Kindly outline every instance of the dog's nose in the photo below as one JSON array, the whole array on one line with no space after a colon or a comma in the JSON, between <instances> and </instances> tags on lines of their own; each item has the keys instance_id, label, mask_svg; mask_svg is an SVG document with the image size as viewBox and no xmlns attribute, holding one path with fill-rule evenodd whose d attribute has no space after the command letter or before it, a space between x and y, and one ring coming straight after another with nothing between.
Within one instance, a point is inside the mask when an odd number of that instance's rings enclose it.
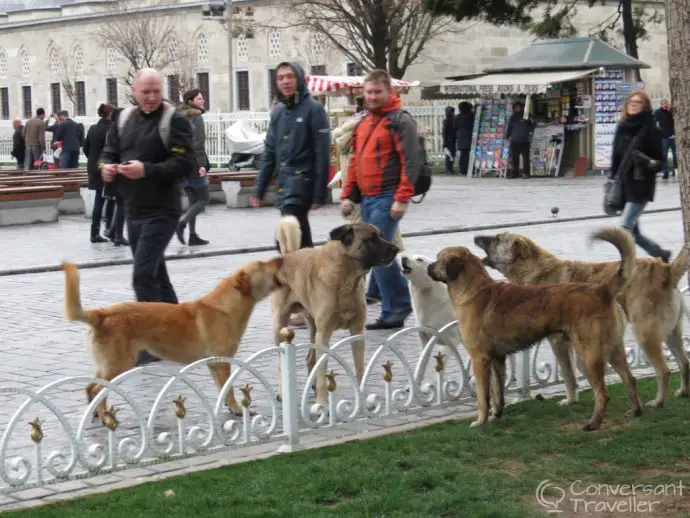
<instances>
[{"instance_id":1,"label":"dog's nose","mask_svg":"<svg viewBox=\"0 0 690 518\"><path fill-rule=\"evenodd\" d=\"M433 273L436 262L429 264L427 268L427 273L429 277L434 278Z\"/></svg>"},{"instance_id":2,"label":"dog's nose","mask_svg":"<svg viewBox=\"0 0 690 518\"><path fill-rule=\"evenodd\" d=\"M403 267L407 267L408 262L408 258L406 256L402 256L401 260L401 264Z\"/></svg>"}]
</instances>

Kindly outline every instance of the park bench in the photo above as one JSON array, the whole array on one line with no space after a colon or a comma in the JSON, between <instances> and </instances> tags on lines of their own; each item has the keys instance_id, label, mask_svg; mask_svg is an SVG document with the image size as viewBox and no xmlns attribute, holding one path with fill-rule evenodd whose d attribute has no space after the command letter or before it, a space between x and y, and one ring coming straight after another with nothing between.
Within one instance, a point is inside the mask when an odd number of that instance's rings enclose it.
<instances>
[{"instance_id":1,"label":"park bench","mask_svg":"<svg viewBox=\"0 0 690 518\"><path fill-rule=\"evenodd\" d=\"M225 174L221 181L221 186L225 195L225 202L227 207L232 208L245 208L250 206L249 201L249 197L255 187L258 173L257 171L239 171ZM273 205L275 202L276 192L275 177L270 182L267 192L262 201L262 205Z\"/></svg>"},{"instance_id":2,"label":"park bench","mask_svg":"<svg viewBox=\"0 0 690 518\"><path fill-rule=\"evenodd\" d=\"M63 196L59 203L58 208L60 214L81 214L85 209L85 205L80 193L80 186L86 185L86 178L67 177L63 178L55 178L38 176L34 177L14 177L2 179L3 183L9 187L24 187L54 185L58 185L63 187Z\"/></svg>"},{"instance_id":3,"label":"park bench","mask_svg":"<svg viewBox=\"0 0 690 518\"><path fill-rule=\"evenodd\" d=\"M58 217L59 204L62 199L64 189L62 185L57 185L43 184L45 185L13 186L0 188L0 226L20 225L25 224L56 222Z\"/></svg>"}]
</instances>

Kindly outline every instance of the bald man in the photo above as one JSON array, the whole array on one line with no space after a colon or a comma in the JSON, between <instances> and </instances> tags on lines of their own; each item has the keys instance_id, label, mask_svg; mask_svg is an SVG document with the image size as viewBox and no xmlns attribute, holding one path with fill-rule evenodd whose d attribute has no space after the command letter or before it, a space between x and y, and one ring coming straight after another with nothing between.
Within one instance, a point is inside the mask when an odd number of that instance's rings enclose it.
<instances>
[{"instance_id":1,"label":"bald man","mask_svg":"<svg viewBox=\"0 0 690 518\"><path fill-rule=\"evenodd\" d=\"M116 187L125 200L128 236L134 259L133 286L138 301L179 303L167 272L164 252L176 229L181 212L181 194L179 183L197 167L193 150L192 127L188 120L171 105L163 101L163 82L159 73L152 69L142 69L137 73L131 90L137 105L123 110L110 128L100 160L100 169L104 182L116 182ZM159 359L147 353L141 353L136 365L149 363Z\"/></svg>"}]
</instances>

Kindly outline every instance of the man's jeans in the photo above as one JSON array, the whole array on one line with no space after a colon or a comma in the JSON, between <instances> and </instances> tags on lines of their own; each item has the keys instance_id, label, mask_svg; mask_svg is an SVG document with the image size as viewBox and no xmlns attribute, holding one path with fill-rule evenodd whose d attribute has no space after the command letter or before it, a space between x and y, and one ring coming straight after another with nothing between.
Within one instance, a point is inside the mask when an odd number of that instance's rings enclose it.
<instances>
[{"instance_id":1,"label":"man's jeans","mask_svg":"<svg viewBox=\"0 0 690 518\"><path fill-rule=\"evenodd\" d=\"M663 138L662 143L663 169L665 175L668 175L670 168L668 164L668 153L670 149L672 156L673 171L678 168L677 161L676 140L673 138Z\"/></svg>"},{"instance_id":2,"label":"man's jeans","mask_svg":"<svg viewBox=\"0 0 690 518\"><path fill-rule=\"evenodd\" d=\"M80 154L79 149L75 151L62 151L60 155L60 160L63 169L72 169L78 167L79 155Z\"/></svg>"},{"instance_id":3,"label":"man's jeans","mask_svg":"<svg viewBox=\"0 0 690 518\"><path fill-rule=\"evenodd\" d=\"M655 242L645 236L641 233L638 221L646 205L646 202L639 203L629 202L625 205L622 217L622 227L629 231L634 238L636 244L646 251L650 256L659 258L663 257L664 250Z\"/></svg>"},{"instance_id":4,"label":"man's jeans","mask_svg":"<svg viewBox=\"0 0 690 518\"><path fill-rule=\"evenodd\" d=\"M373 275L381 295L382 307L381 320L396 320L406 317L411 310L411 302L407 282L403 275L397 262L387 267L373 267ZM394 201L392 192L373 197L363 197L361 204L361 216L363 221L373 225L379 229L386 240L393 241L398 222L390 218L390 209Z\"/></svg>"}]
</instances>

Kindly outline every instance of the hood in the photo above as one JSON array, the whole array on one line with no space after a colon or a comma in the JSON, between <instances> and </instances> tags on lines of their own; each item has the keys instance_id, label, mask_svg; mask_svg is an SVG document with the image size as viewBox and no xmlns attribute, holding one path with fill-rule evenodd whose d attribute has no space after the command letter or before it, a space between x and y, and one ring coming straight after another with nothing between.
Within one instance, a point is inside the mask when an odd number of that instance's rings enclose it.
<instances>
[{"instance_id":1,"label":"hood","mask_svg":"<svg viewBox=\"0 0 690 518\"><path fill-rule=\"evenodd\" d=\"M288 66L293 69L296 75L297 79L297 90L295 94L295 102L297 103L306 98L310 96L310 94L306 84L305 73L303 69L298 63L294 62L281 62L276 68L276 70L284 66ZM280 100L284 101L282 94L279 93Z\"/></svg>"},{"instance_id":2,"label":"hood","mask_svg":"<svg viewBox=\"0 0 690 518\"><path fill-rule=\"evenodd\" d=\"M195 105L195 104L188 103L181 106L181 110L184 116L188 117L199 116L206 112L205 110Z\"/></svg>"},{"instance_id":3,"label":"hood","mask_svg":"<svg viewBox=\"0 0 690 518\"><path fill-rule=\"evenodd\" d=\"M387 113L402 109L402 102L400 98L397 93L398 92L393 91L390 98L388 102L381 110L382 113Z\"/></svg>"}]
</instances>

